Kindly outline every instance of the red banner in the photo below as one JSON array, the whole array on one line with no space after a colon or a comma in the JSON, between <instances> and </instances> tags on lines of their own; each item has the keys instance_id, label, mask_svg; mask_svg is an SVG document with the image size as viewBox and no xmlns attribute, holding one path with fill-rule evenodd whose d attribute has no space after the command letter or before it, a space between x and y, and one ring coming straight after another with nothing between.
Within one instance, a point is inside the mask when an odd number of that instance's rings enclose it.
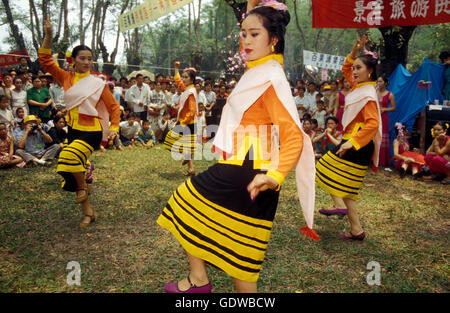
<instances>
[{"instance_id":1,"label":"red banner","mask_svg":"<svg viewBox=\"0 0 450 313\"><path fill-rule=\"evenodd\" d=\"M0 54L0 67L7 67L13 65L19 64L20 63L19 59L21 56L25 56L29 58L27 50L23 49L25 50L15 51L8 54Z\"/></svg>"},{"instance_id":2,"label":"red banner","mask_svg":"<svg viewBox=\"0 0 450 313\"><path fill-rule=\"evenodd\" d=\"M312 24L313 28L375 28L387 26L408 26L446 23L450 22L450 0L312 0Z\"/></svg>"}]
</instances>

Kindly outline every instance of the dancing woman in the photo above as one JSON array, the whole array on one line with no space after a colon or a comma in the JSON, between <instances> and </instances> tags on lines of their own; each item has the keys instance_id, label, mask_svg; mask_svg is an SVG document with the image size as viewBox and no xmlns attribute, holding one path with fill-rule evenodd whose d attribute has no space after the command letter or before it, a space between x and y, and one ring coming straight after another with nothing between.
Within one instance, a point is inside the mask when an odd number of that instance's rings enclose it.
<instances>
[{"instance_id":1,"label":"dancing woman","mask_svg":"<svg viewBox=\"0 0 450 313\"><path fill-rule=\"evenodd\" d=\"M316 180L323 189L331 194L336 208L344 208L348 210L319 210L320 213L327 215L347 213L351 228L350 233L339 234L341 238L359 240L366 238L357 213L356 204L361 186L373 155L374 166L378 167L378 157L381 141L380 111L375 86L377 61L369 54L362 55L357 58L356 54L368 40L365 35L362 40L357 39L352 51L347 57L342 69L345 78L353 87L352 91L346 96L344 112L342 122L344 130L343 140L340 145L323 156L317 164Z\"/></svg>"},{"instance_id":2,"label":"dancing woman","mask_svg":"<svg viewBox=\"0 0 450 313\"><path fill-rule=\"evenodd\" d=\"M314 178L315 170L313 149L309 137L302 130L294 101L283 68L284 34L290 17L285 5L272 0L268 5L249 10L242 26L242 43L248 59L247 70L227 100L214 142L215 149L222 154L221 161L179 186L170 199L157 222L172 233L186 251L190 265L190 272L187 278L180 281L166 284L164 288L167 292L184 293L210 292L212 287L208 279L205 265L206 261L232 276L237 292L256 292L258 279L266 251L277 206L280 187L290 170L295 166L299 195L307 225L300 230L308 237L319 239L313 229L314 197L315 189ZM280 145L272 143L273 136L271 125L276 125Z\"/></svg>"},{"instance_id":3,"label":"dancing woman","mask_svg":"<svg viewBox=\"0 0 450 313\"><path fill-rule=\"evenodd\" d=\"M196 71L194 68L186 68L180 77L179 68L180 64L178 61L174 63L175 71L174 79L177 87L184 92L180 96L178 106L177 122L174 128L167 133L163 146L170 151L183 154L183 158L182 165L188 164L188 170L185 176L190 176L195 175L194 163L192 157L196 150L197 140L196 127L195 129L196 118L198 110L197 97L197 92L194 86Z\"/></svg>"},{"instance_id":4,"label":"dancing woman","mask_svg":"<svg viewBox=\"0 0 450 313\"><path fill-rule=\"evenodd\" d=\"M66 118L68 129L68 135L63 148L59 156L57 171L63 178L62 188L67 191L76 192L76 203L81 204L85 215L79 227L86 227L98 217L91 207L89 200L89 192L86 180L87 169L91 168L89 158L94 150L98 149L103 137L106 142L108 129L113 133L117 133L119 129L120 115L120 107L106 85L102 80L90 75L93 59L91 48L83 45L75 47L72 52L72 58L74 62L74 72L68 72L61 69L52 59L51 52L52 27L48 16L44 23L45 37L42 46L38 51L39 61L45 71L50 73L65 90L65 100L68 112Z\"/></svg>"}]
</instances>

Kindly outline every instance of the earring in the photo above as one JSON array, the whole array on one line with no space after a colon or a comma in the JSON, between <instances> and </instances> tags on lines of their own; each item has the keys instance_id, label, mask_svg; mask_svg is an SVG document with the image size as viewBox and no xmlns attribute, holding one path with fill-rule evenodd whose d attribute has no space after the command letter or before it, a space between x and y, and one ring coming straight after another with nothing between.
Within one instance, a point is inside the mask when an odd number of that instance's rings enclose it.
<instances>
[{"instance_id":1,"label":"earring","mask_svg":"<svg viewBox=\"0 0 450 313\"><path fill-rule=\"evenodd\" d=\"M275 48L273 44L271 47L271 52L274 53L275 52Z\"/></svg>"},{"instance_id":2,"label":"earring","mask_svg":"<svg viewBox=\"0 0 450 313\"><path fill-rule=\"evenodd\" d=\"M369 73L368 77L371 78L371 73Z\"/></svg>"}]
</instances>

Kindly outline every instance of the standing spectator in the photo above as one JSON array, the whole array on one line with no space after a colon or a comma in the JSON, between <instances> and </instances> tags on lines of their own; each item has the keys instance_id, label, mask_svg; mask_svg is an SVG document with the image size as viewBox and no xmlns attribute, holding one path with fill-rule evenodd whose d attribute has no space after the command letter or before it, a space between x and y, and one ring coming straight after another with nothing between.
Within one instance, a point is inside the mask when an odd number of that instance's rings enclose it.
<instances>
[{"instance_id":1,"label":"standing spectator","mask_svg":"<svg viewBox=\"0 0 450 313\"><path fill-rule=\"evenodd\" d=\"M28 110L27 97L27 92L21 87L23 87L23 83L21 78L17 77L14 80L15 89L11 92L11 102L10 106L13 113L14 115L18 108L22 108L24 111L25 116L28 115L29 109ZM16 114L15 117L17 117Z\"/></svg>"},{"instance_id":2,"label":"standing spectator","mask_svg":"<svg viewBox=\"0 0 450 313\"><path fill-rule=\"evenodd\" d=\"M307 103L307 106L305 107L308 113L312 114L312 113L316 108L316 96L318 93L316 90L316 84L313 82L309 82L307 87L307 91L305 95Z\"/></svg>"},{"instance_id":3,"label":"standing spectator","mask_svg":"<svg viewBox=\"0 0 450 313\"><path fill-rule=\"evenodd\" d=\"M28 64L28 58L26 57L20 57L19 62L20 62L18 66L17 67L17 72L30 72L30 68Z\"/></svg>"},{"instance_id":4,"label":"standing spectator","mask_svg":"<svg viewBox=\"0 0 450 313\"><path fill-rule=\"evenodd\" d=\"M44 131L41 125L41 121L33 115L28 115L24 120L21 127L15 128L14 133L15 143L17 147L16 153L24 159L27 164L32 163L36 165L50 165L50 163L61 150L60 146L56 144L52 144L47 148L45 148L45 144L49 144L53 142L52 138Z\"/></svg>"},{"instance_id":5,"label":"standing spectator","mask_svg":"<svg viewBox=\"0 0 450 313\"><path fill-rule=\"evenodd\" d=\"M326 128L324 132L319 135L315 135L312 141L315 146L316 156L321 156L325 154L329 151L332 151L335 147L339 145L342 139L342 132L337 130L338 122L337 117L331 116L326 119Z\"/></svg>"},{"instance_id":6,"label":"standing spectator","mask_svg":"<svg viewBox=\"0 0 450 313\"><path fill-rule=\"evenodd\" d=\"M325 105L323 100L318 100L317 103L317 108L311 114L313 118L317 120L318 126L320 129L324 129L325 127L325 118L326 114Z\"/></svg>"},{"instance_id":7,"label":"standing spectator","mask_svg":"<svg viewBox=\"0 0 450 313\"><path fill-rule=\"evenodd\" d=\"M389 80L383 75L378 78L377 83L378 90L377 95L381 110L382 126L382 141L380 149L379 164L380 165L385 167L389 166L390 152L390 146L389 123L389 117L388 112L392 112L396 110L396 106L394 94L386 90L386 88L389 84Z\"/></svg>"},{"instance_id":8,"label":"standing spectator","mask_svg":"<svg viewBox=\"0 0 450 313\"><path fill-rule=\"evenodd\" d=\"M132 85L128 91L129 95L127 101L129 106L136 115L136 119L144 121L147 120L148 99L151 93L148 85L143 83L143 75L139 73L136 77L136 84Z\"/></svg>"},{"instance_id":9,"label":"standing spectator","mask_svg":"<svg viewBox=\"0 0 450 313\"><path fill-rule=\"evenodd\" d=\"M53 101L53 106L56 110L65 112L66 110L66 106L64 98L64 90L60 83L56 80L50 87L49 91L51 97Z\"/></svg>"},{"instance_id":10,"label":"standing spectator","mask_svg":"<svg viewBox=\"0 0 450 313\"><path fill-rule=\"evenodd\" d=\"M327 115L331 115L335 116L334 114L336 99L338 96L338 83L336 80L332 80L330 83L330 87L329 96L328 101L329 99L327 111Z\"/></svg>"},{"instance_id":11,"label":"standing spectator","mask_svg":"<svg viewBox=\"0 0 450 313\"><path fill-rule=\"evenodd\" d=\"M1 95L3 96L0 96L0 123L5 123L3 124L7 125L7 129L9 134L12 134L13 131L15 126L15 122L13 114L9 108L8 107L8 103L9 103L7 98L5 95Z\"/></svg>"},{"instance_id":12,"label":"standing spectator","mask_svg":"<svg viewBox=\"0 0 450 313\"><path fill-rule=\"evenodd\" d=\"M338 95L335 101L334 110L334 116L338 117L339 122L338 127L337 129L341 131L343 130L342 123L342 117L344 112L345 102L345 98L350 92L352 87L348 80L344 78L342 78L343 89L342 90L338 92Z\"/></svg>"},{"instance_id":13,"label":"standing spectator","mask_svg":"<svg viewBox=\"0 0 450 313\"><path fill-rule=\"evenodd\" d=\"M33 88L29 89L27 92L27 100L29 105L30 113L38 117L46 124L50 119L50 113L52 101L49 91L47 88L42 87L42 83L39 77L35 76L32 80L33 84Z\"/></svg>"},{"instance_id":14,"label":"standing spectator","mask_svg":"<svg viewBox=\"0 0 450 313\"><path fill-rule=\"evenodd\" d=\"M307 109L306 108L308 105L307 98L306 100L305 93L305 89L303 86L299 86L297 90L298 90L296 95L294 98L295 103L297 107L297 109L299 116L303 116L304 113L307 113Z\"/></svg>"},{"instance_id":15,"label":"standing spectator","mask_svg":"<svg viewBox=\"0 0 450 313\"><path fill-rule=\"evenodd\" d=\"M129 113L127 121L122 122L119 124L120 130L120 139L123 145L127 146L131 149L132 148L135 141L137 139L140 128L140 124L136 120L136 114L134 113Z\"/></svg>"},{"instance_id":16,"label":"standing spectator","mask_svg":"<svg viewBox=\"0 0 450 313\"><path fill-rule=\"evenodd\" d=\"M20 167L24 167L26 164L20 156L14 155L14 140L12 136L8 134L7 127L6 123L0 123L0 168L4 168L13 166Z\"/></svg>"},{"instance_id":17,"label":"standing spectator","mask_svg":"<svg viewBox=\"0 0 450 313\"><path fill-rule=\"evenodd\" d=\"M162 86L160 81L156 81L155 86L155 90L154 90L150 93L149 102L149 108L148 112L149 118L151 125L152 130L156 131L158 128L158 120L164 111L166 107L166 103L165 96L162 90Z\"/></svg>"}]
</instances>

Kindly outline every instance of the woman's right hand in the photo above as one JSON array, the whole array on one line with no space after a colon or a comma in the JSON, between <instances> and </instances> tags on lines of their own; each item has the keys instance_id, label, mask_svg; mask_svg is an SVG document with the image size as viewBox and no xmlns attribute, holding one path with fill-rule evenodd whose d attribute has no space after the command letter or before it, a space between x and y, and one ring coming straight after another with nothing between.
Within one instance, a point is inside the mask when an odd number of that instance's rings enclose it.
<instances>
[{"instance_id":1,"label":"woman's right hand","mask_svg":"<svg viewBox=\"0 0 450 313\"><path fill-rule=\"evenodd\" d=\"M362 39L358 38L356 38L356 41L352 50L352 57L353 59L356 58L356 54L361 50L368 41L368 39L367 35L363 35Z\"/></svg>"},{"instance_id":2,"label":"woman's right hand","mask_svg":"<svg viewBox=\"0 0 450 313\"><path fill-rule=\"evenodd\" d=\"M174 63L174 67L175 69L179 69L180 65L180 62L179 61L175 61Z\"/></svg>"},{"instance_id":3,"label":"woman's right hand","mask_svg":"<svg viewBox=\"0 0 450 313\"><path fill-rule=\"evenodd\" d=\"M48 15L46 20L44 20L44 32L47 37L51 38L52 36L52 27L51 25L49 16Z\"/></svg>"}]
</instances>

